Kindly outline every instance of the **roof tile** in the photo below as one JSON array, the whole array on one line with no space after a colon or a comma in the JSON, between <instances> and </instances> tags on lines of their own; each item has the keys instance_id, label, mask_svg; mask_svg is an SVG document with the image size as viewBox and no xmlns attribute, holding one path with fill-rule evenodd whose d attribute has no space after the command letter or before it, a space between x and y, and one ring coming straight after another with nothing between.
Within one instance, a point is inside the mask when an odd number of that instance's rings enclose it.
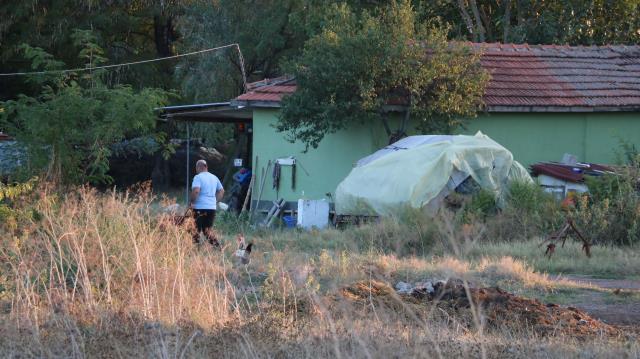
<instances>
[{"instance_id":1,"label":"roof tile","mask_svg":"<svg viewBox=\"0 0 640 359\"><path fill-rule=\"evenodd\" d=\"M476 43L470 44L475 51L481 52L481 64L491 75L484 99L490 110L492 106L509 107L544 107L587 108L591 107L606 108L630 107L640 110L640 46L606 46L572 47L563 45L495 44ZM267 79L247 85L250 91L236 98L237 101L280 102L283 96L296 92L295 79L284 77L276 79Z\"/></svg>"}]
</instances>

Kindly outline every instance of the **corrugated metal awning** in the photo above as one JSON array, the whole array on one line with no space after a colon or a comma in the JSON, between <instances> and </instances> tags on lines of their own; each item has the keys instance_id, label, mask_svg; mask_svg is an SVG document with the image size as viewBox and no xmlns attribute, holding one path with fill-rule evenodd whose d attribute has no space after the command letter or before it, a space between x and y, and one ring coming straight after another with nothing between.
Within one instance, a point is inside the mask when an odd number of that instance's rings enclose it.
<instances>
[{"instance_id":1,"label":"corrugated metal awning","mask_svg":"<svg viewBox=\"0 0 640 359\"><path fill-rule=\"evenodd\" d=\"M165 120L169 120L193 122L225 123L248 122L252 119L252 111L245 107L231 106L229 102L222 102L218 103L212 103L162 107L155 110L159 112L160 119Z\"/></svg>"}]
</instances>

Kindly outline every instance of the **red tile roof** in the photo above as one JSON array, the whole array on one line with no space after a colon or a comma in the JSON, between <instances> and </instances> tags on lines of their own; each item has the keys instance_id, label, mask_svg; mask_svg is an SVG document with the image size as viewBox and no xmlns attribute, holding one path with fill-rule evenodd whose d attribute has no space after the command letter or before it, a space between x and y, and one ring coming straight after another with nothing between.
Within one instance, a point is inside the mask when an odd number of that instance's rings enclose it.
<instances>
[{"instance_id":1,"label":"red tile roof","mask_svg":"<svg viewBox=\"0 0 640 359\"><path fill-rule=\"evenodd\" d=\"M539 45L489 44L470 44L477 51L481 52L481 64L492 76L485 92L484 101L490 111L640 111L640 46L606 46L576 47L552 45ZM279 107L282 97L295 91L295 79L285 77L276 79L268 79L250 84L248 92L235 99L237 104L271 107Z\"/></svg>"},{"instance_id":2,"label":"red tile roof","mask_svg":"<svg viewBox=\"0 0 640 359\"><path fill-rule=\"evenodd\" d=\"M473 48L482 53L481 64L491 75L491 79L485 91L484 101L490 111L548 111L583 111L640 110L640 46L606 46L576 47L549 45L472 44Z\"/></svg>"},{"instance_id":3,"label":"red tile roof","mask_svg":"<svg viewBox=\"0 0 640 359\"><path fill-rule=\"evenodd\" d=\"M296 86L295 79L286 76L273 79L264 79L264 80L248 84L248 91L232 101L249 104L251 103L259 107L279 107L281 99L285 95L290 94L296 91Z\"/></svg>"}]
</instances>

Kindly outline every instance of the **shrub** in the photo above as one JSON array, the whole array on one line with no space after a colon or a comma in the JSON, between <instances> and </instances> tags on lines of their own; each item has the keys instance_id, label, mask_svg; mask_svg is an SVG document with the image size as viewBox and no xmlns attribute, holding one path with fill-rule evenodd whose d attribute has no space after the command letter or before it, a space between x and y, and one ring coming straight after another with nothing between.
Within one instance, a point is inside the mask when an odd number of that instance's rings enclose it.
<instances>
[{"instance_id":1,"label":"shrub","mask_svg":"<svg viewBox=\"0 0 640 359\"><path fill-rule=\"evenodd\" d=\"M38 180L35 177L27 181L6 185L0 182L0 229L6 229L10 231L14 231L18 228L19 222L37 217L37 212L28 206L14 206L13 202L22 202L22 199L32 194Z\"/></svg>"},{"instance_id":2,"label":"shrub","mask_svg":"<svg viewBox=\"0 0 640 359\"><path fill-rule=\"evenodd\" d=\"M567 217L572 217L581 233L594 244L633 245L640 241L640 197L638 182L640 171L638 166L633 164L617 169L617 174L606 175L598 177L587 177L586 181L590 193L577 196L573 207L563 209L559 202L535 184L515 183L511 185L504 209L499 215L489 218L487 225L491 238L504 240L523 239L546 236L551 232L559 230Z\"/></svg>"},{"instance_id":3,"label":"shrub","mask_svg":"<svg viewBox=\"0 0 640 359\"><path fill-rule=\"evenodd\" d=\"M495 195L493 192L483 189L474 194L469 205L465 209L465 219L476 217L486 219L487 216L496 214L498 209Z\"/></svg>"},{"instance_id":4,"label":"shrub","mask_svg":"<svg viewBox=\"0 0 640 359\"><path fill-rule=\"evenodd\" d=\"M487 225L489 232L489 236L493 239L511 240L522 239L529 239L532 237L543 236L560 225L564 218L559 204L550 194L546 193L537 185L532 183L514 182L510 186L503 210L499 214L489 219Z\"/></svg>"},{"instance_id":5,"label":"shrub","mask_svg":"<svg viewBox=\"0 0 640 359\"><path fill-rule=\"evenodd\" d=\"M640 243L640 195L638 191L638 181L640 170L635 164L618 169L617 175L607 175L586 180L590 190L589 195L581 196L576 204L574 215L576 222L583 231L588 234L592 242L600 244L631 245Z\"/></svg>"}]
</instances>

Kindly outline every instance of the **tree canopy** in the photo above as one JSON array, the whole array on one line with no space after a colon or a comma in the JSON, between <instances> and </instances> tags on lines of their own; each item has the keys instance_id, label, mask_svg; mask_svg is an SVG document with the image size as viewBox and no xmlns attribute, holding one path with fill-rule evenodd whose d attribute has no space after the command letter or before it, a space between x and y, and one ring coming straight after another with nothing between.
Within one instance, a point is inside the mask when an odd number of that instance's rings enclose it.
<instances>
[{"instance_id":1,"label":"tree canopy","mask_svg":"<svg viewBox=\"0 0 640 359\"><path fill-rule=\"evenodd\" d=\"M326 134L338 131L351 124L382 121L391 138L404 136L409 116L417 120L422 131L449 132L459 124L462 118L472 117L480 106L484 85L488 78L479 65L478 56L462 45L447 41L446 29L433 25L418 23L415 11L408 1L396 1L373 14L367 11L357 14L344 4L335 8L334 17L321 32L307 41L301 56L291 62L290 71L296 78L298 90L283 101L282 115L276 129L289 133L291 140L300 140L309 146L316 147ZM400 127L393 133L388 120L392 105L403 107L404 119Z\"/></svg>"},{"instance_id":2,"label":"tree canopy","mask_svg":"<svg viewBox=\"0 0 640 359\"><path fill-rule=\"evenodd\" d=\"M108 159L111 152L109 145L130 136L150 133L157 121L152 109L166 103L168 95L166 91L153 88L135 90L129 85L107 86L104 81L105 70L46 75L33 75L30 80L42 88L37 96L20 95L17 99L0 103L3 110L0 117L0 126L9 128L11 133L28 146L32 169L46 168L46 177L64 183L108 183ZM96 45L94 35L89 31L76 31L72 35L75 45L79 48L78 57L86 62L87 66L95 66L106 62L102 49ZM31 61L33 70L54 70L64 67L64 62L56 60L42 49L26 45L21 48L26 58Z\"/></svg>"}]
</instances>

